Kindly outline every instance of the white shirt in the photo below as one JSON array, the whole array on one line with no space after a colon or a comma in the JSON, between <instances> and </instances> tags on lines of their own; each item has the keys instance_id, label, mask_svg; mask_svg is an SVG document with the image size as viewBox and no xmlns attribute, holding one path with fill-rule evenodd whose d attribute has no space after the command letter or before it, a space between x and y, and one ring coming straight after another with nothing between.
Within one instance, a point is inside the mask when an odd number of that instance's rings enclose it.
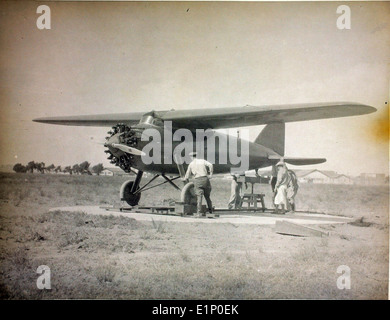
<instances>
[{"instance_id":1,"label":"white shirt","mask_svg":"<svg viewBox=\"0 0 390 320\"><path fill-rule=\"evenodd\" d=\"M207 168L208 168L210 172L210 177L213 173L213 165L209 162L203 159L195 159L189 164L185 177L185 179L189 179L190 175L192 174L197 178L205 176L208 176Z\"/></svg>"}]
</instances>

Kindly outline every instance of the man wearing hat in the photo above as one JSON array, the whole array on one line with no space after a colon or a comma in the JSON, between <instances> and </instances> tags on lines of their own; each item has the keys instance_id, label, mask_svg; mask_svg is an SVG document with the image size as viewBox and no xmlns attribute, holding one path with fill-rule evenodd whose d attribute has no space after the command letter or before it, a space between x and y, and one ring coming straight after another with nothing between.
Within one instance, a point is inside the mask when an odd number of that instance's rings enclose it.
<instances>
[{"instance_id":1,"label":"man wearing hat","mask_svg":"<svg viewBox=\"0 0 390 320\"><path fill-rule=\"evenodd\" d=\"M285 209L287 209L287 194L288 174L288 170L286 164L285 164L283 159L282 159L276 164L277 172L277 179L274 191L275 193L274 204L275 202L275 212L279 214L279 206L281 206L282 212L280 213L285 213Z\"/></svg>"},{"instance_id":2,"label":"man wearing hat","mask_svg":"<svg viewBox=\"0 0 390 320\"><path fill-rule=\"evenodd\" d=\"M198 157L196 151L189 154L193 159L191 163L189 164L184 180L188 180L192 174L194 177L194 190L197 197L197 213L194 217L200 217L202 212L202 197L205 197L210 214L213 212L211 198L210 200L211 186L209 179L212 177L213 171L213 165L209 162L205 160Z\"/></svg>"}]
</instances>

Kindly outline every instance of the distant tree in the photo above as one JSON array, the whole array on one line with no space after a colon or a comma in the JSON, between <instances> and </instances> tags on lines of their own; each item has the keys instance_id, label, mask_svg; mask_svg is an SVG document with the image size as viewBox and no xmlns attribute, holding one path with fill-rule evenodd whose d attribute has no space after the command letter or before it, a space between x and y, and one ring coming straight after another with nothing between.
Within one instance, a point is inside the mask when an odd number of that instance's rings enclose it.
<instances>
[{"instance_id":1,"label":"distant tree","mask_svg":"<svg viewBox=\"0 0 390 320\"><path fill-rule=\"evenodd\" d=\"M62 170L61 166L57 166L54 170L56 173L61 172L62 172Z\"/></svg>"},{"instance_id":2,"label":"distant tree","mask_svg":"<svg viewBox=\"0 0 390 320\"><path fill-rule=\"evenodd\" d=\"M77 164L76 164L72 166L72 169L73 173L78 174L80 174L80 166Z\"/></svg>"},{"instance_id":3,"label":"distant tree","mask_svg":"<svg viewBox=\"0 0 390 320\"><path fill-rule=\"evenodd\" d=\"M33 173L33 170L36 169L36 163L34 161L30 161L27 165L26 167L26 171L30 171L28 172Z\"/></svg>"},{"instance_id":4,"label":"distant tree","mask_svg":"<svg viewBox=\"0 0 390 320\"><path fill-rule=\"evenodd\" d=\"M46 167L44 162L40 162L39 167L40 165L40 171L42 174L46 172L45 171Z\"/></svg>"},{"instance_id":5,"label":"distant tree","mask_svg":"<svg viewBox=\"0 0 390 320\"><path fill-rule=\"evenodd\" d=\"M39 162L41 163L36 163L36 168L40 173L44 174L45 167L45 163L43 162Z\"/></svg>"},{"instance_id":6,"label":"distant tree","mask_svg":"<svg viewBox=\"0 0 390 320\"><path fill-rule=\"evenodd\" d=\"M18 173L25 173L27 170L27 168L20 163L18 163L13 166L13 171L14 171Z\"/></svg>"},{"instance_id":7,"label":"distant tree","mask_svg":"<svg viewBox=\"0 0 390 320\"><path fill-rule=\"evenodd\" d=\"M100 175L100 174L104 169L103 164L101 163L98 164L92 167L92 171L98 175Z\"/></svg>"},{"instance_id":8,"label":"distant tree","mask_svg":"<svg viewBox=\"0 0 390 320\"><path fill-rule=\"evenodd\" d=\"M70 175L74 174L73 173L72 167L70 166L66 166L68 167L65 167L63 171L64 173L69 172Z\"/></svg>"},{"instance_id":9,"label":"distant tree","mask_svg":"<svg viewBox=\"0 0 390 320\"><path fill-rule=\"evenodd\" d=\"M79 164L79 172L82 174L86 174L90 173L89 169L90 163L86 161L85 161Z\"/></svg>"},{"instance_id":10,"label":"distant tree","mask_svg":"<svg viewBox=\"0 0 390 320\"><path fill-rule=\"evenodd\" d=\"M50 172L55 169L55 165L53 164L49 165L51 166L46 167L46 170Z\"/></svg>"}]
</instances>

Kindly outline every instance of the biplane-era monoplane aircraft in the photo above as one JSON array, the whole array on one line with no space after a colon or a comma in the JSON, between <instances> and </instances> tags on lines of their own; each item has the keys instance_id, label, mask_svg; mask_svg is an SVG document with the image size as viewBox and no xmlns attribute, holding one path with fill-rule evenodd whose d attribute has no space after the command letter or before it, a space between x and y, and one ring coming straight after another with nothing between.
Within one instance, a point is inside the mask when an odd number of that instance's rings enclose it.
<instances>
[{"instance_id":1,"label":"biplane-era monoplane aircraft","mask_svg":"<svg viewBox=\"0 0 390 320\"><path fill-rule=\"evenodd\" d=\"M239 171L253 170L273 165L283 157L285 162L294 165L307 165L325 162L325 158L293 158L285 155L285 123L291 122L333 118L361 115L377 111L373 107L357 103L345 102L311 104L264 106L251 106L227 108L157 111L114 114L38 118L33 121L61 125L112 127L107 136L104 144L107 149L108 159L126 172L133 172L137 174L133 181L127 181L122 185L120 194L122 199L132 206L137 205L140 199L141 192L161 184L150 186L150 183L160 176L177 189L182 190L173 181L184 176L185 170L184 165L189 162L188 151L200 151L204 154L206 159L214 164L214 173L229 173L235 168ZM214 130L250 126L266 125L253 143L242 138ZM154 177L141 187L140 183L144 172L154 173ZM230 143L214 144L210 147L208 143L200 144L206 140L224 140ZM237 151L241 160L245 159L245 166L238 162L237 157L227 157ZM144 158L154 152L154 158ZM188 191L187 184L182 191L182 200L184 190ZM196 134L203 130L203 135Z\"/></svg>"}]
</instances>

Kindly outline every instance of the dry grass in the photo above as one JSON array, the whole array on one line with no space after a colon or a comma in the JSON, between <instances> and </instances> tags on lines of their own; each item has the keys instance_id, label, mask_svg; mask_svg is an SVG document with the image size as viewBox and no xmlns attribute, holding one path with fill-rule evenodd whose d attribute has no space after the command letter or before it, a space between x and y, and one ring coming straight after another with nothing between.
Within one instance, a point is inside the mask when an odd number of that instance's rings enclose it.
<instances>
[{"instance_id":1,"label":"dry grass","mask_svg":"<svg viewBox=\"0 0 390 320\"><path fill-rule=\"evenodd\" d=\"M298 209L344 214L356 218L355 224L321 226L331 235L326 238L299 238L276 234L271 227L250 225L185 223L171 223L155 221L139 222L130 217L92 216L84 213L48 212L49 208L57 206L111 204L117 201L119 188L125 177L65 176L0 174L0 298L8 299L98 298L135 299L271 299L275 298L342 299L384 299L388 296L388 187L355 187L315 185L302 185L297 200ZM143 203L160 205L180 197L173 188L164 185L159 191L152 190L142 195ZM226 180L212 179L212 198L216 206L225 206L231 189ZM51 267L51 290L38 290L35 285L38 275L35 271L40 264ZM337 290L337 268L340 264L351 267L351 290ZM268 186L260 186L258 190L269 195Z\"/></svg>"}]
</instances>

